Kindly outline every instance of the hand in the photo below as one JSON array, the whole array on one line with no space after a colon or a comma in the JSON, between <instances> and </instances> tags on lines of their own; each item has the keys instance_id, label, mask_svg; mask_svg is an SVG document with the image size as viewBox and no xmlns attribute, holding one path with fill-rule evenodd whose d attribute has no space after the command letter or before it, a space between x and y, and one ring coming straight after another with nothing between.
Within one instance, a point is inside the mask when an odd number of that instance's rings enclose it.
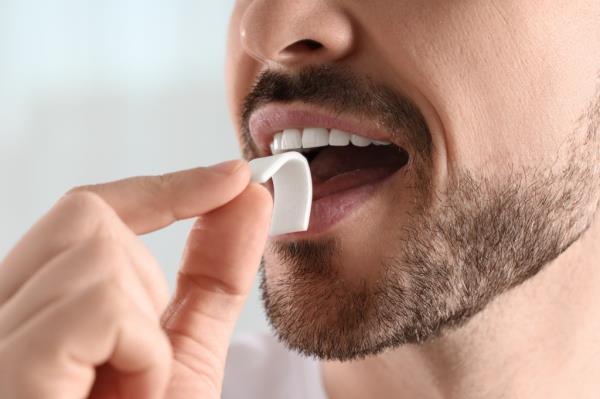
<instances>
[{"instance_id":1,"label":"hand","mask_svg":"<svg viewBox=\"0 0 600 399\"><path fill-rule=\"evenodd\" d=\"M234 326L253 281L266 240L272 204L270 196L264 188L250 183L248 163L237 161L214 168L200 168L157 177L139 177L101 185L84 187L70 191L30 230L0 264L0 398L98 398L219 398L227 349ZM176 293L169 306L168 290L158 265L137 235L160 229L176 221L199 216L189 236L178 278Z\"/></svg>"}]
</instances>

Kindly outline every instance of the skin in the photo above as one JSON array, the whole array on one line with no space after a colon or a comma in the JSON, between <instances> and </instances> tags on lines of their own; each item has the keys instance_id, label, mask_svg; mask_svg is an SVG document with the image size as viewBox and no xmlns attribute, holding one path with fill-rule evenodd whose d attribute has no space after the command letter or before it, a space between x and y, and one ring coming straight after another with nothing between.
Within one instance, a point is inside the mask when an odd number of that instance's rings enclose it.
<instances>
[{"instance_id":1,"label":"skin","mask_svg":"<svg viewBox=\"0 0 600 399\"><path fill-rule=\"evenodd\" d=\"M248 164L239 162L216 168L203 168L156 177L143 177L71 190L29 231L0 264L0 396L15 398L160 398L219 398L226 351L231 333L264 251L272 201L264 188L249 184ZM240 121L242 102L263 70L294 72L311 65L342 64L358 75L372 76L409 96L423 113L431 132L430 184L441 200L463 171L498 182L511 178L506 165L525 170L536 166L560 172L576 161L593 183L598 173L595 152L559 152L566 141L581 149L582 116L594 101L599 67L600 5L593 1L421 1L244 1L238 1L232 18L228 56L229 93L234 120ZM585 197L576 203L575 242L526 282L499 295L460 327L448 330L431 340L394 347L354 362L322 361L323 379L330 398L378 397L471 398L596 398L600 393L597 381L600 344L596 338L600 316L600 276L598 272L600 221L595 212L598 201L597 186L586 184ZM327 234L345 244L336 261L346 282L366 281L378 272L362 265L379 265L378 258L396 248L397 243L383 239L402 215L385 194ZM187 243L175 296L169 300L158 266L136 235L160 229L176 220L199 217ZM272 248L264 254L267 282L288 274L288 266ZM294 44L306 37L322 44L318 52ZM382 219L381 209L396 215ZM391 184L392 190L404 190L400 184Z\"/></svg>"},{"instance_id":2,"label":"skin","mask_svg":"<svg viewBox=\"0 0 600 399\"><path fill-rule=\"evenodd\" d=\"M592 1L418 1L294 1L238 0L232 16L228 42L228 89L233 120L243 122L243 103L264 71L294 76L311 67L326 65L343 66L357 76L377 77L376 82L408 95L421 111L430 130L432 145L428 186L439 200L427 204L432 209L446 204L458 182L467 174L477 182L488 182L491 187L516 181L513 171L522 171L523 183L534 182L535 170L542 170L559 187L585 180L557 204L574 222L561 232L564 240L550 259L544 259L524 278L492 291L464 320L427 338L388 347L367 358L356 356L352 362L335 360L348 354L304 340L280 312L305 321L315 320L334 338L342 337L324 311L309 316L310 300L325 291L317 279L297 297L307 301L280 303L284 293L265 292L267 306L284 312L270 311L271 320L280 338L298 351L322 356L323 380L330 398L388 397L459 398L592 398L600 395L600 384L592 378L600 372L597 356L600 346L597 338L600 277L598 270L600 231L598 175L598 142L600 54L597 44L600 39L600 3ZM347 287L375 282L383 257L403 253L394 239L395 228L406 221L404 203L396 205L394 193L407 193L406 186L394 180L388 189L327 233L312 239L313 244L333 239L342 244L332 264ZM272 240L264 257L264 289L285 283L294 290L294 280L288 277L296 266ZM239 140L248 157L256 156L240 123ZM512 259L499 267L517 272L519 261ZM317 48L303 44L308 39L321 44ZM585 170L580 176L563 172ZM530 213L522 212L515 226Z\"/></svg>"},{"instance_id":3,"label":"skin","mask_svg":"<svg viewBox=\"0 0 600 399\"><path fill-rule=\"evenodd\" d=\"M227 349L233 328L252 283L266 239L270 220L271 196L263 187L249 183L250 169L244 161L233 161L215 167L201 168L154 177L140 177L94 186L80 187L69 191L26 235L0 264L0 396L9 398L190 398L219 398ZM157 230L178 220L199 217L189 236L183 257L175 295L169 300L166 282L157 263L137 235Z\"/></svg>"}]
</instances>

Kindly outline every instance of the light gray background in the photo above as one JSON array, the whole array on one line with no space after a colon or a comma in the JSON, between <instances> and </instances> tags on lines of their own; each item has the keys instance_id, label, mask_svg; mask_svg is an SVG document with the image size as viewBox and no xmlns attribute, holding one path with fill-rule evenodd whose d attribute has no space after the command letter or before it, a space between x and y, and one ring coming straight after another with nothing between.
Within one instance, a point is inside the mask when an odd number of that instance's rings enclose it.
<instances>
[{"instance_id":1,"label":"light gray background","mask_svg":"<svg viewBox=\"0 0 600 399\"><path fill-rule=\"evenodd\" d=\"M226 28L233 0L204 1L192 0L0 0L0 204L0 259L19 238L66 190L77 185L107 181L134 175L156 174L213 163L239 157L233 129L228 114L224 90L224 61ZM172 288L184 240L192 222L183 222L143 238L161 264ZM235 333L263 331L267 328L256 286Z\"/></svg>"}]
</instances>

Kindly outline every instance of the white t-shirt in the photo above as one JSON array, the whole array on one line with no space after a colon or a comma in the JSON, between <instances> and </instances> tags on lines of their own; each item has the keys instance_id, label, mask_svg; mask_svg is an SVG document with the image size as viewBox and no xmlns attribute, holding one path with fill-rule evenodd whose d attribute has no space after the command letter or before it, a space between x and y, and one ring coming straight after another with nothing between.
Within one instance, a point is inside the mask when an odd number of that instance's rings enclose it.
<instances>
[{"instance_id":1,"label":"white t-shirt","mask_svg":"<svg viewBox=\"0 0 600 399\"><path fill-rule=\"evenodd\" d=\"M304 357L287 349L270 334L262 334L258 335L247 335L235 340L230 347L227 359L222 395L222 399L327 399L322 381L320 365L317 360Z\"/></svg>"}]
</instances>

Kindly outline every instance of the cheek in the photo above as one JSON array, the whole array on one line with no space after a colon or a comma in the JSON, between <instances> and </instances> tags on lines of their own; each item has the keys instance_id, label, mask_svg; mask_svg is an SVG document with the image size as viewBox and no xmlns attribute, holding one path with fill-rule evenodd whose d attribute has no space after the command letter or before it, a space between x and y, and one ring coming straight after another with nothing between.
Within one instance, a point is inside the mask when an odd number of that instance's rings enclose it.
<instances>
[{"instance_id":1,"label":"cheek","mask_svg":"<svg viewBox=\"0 0 600 399\"><path fill-rule=\"evenodd\" d=\"M586 43L585 39L578 30L566 29L557 33L557 27L567 27L570 16L556 14L556 7L549 4L544 9L539 2L524 4L507 1L503 10L498 7L479 7L449 14L448 21L454 21L440 36L447 39L436 42L428 58L439 61L427 64L428 73L436 84L431 88L439 111L443 115L447 138L451 169L464 168L488 176L501 175L510 171L509 166L530 168L539 166L550 167L563 149L562 145L573 134L577 121L591 95L589 82L593 80L594 68L582 68L586 57L573 57L576 51L573 46L565 47L565 43ZM466 16L470 16L466 24L458 22Z\"/></svg>"},{"instance_id":2,"label":"cheek","mask_svg":"<svg viewBox=\"0 0 600 399\"><path fill-rule=\"evenodd\" d=\"M552 162L567 136L572 135L577 120L593 93L593 81L599 62L594 62L588 29L570 29L568 21L582 21L580 25L585 25L575 6L557 13L557 7L543 1L525 4L514 1L495 4L472 1L454 2L426 1L415 5L398 2L390 5L385 12L377 7L371 7L362 22L369 42L370 52L391 69L390 73L406 78L430 104L441 124L444 143L448 166L450 175L463 168L487 175L502 174L509 162L517 167L547 165ZM402 24L394 22L389 15L402 15ZM389 37L399 38L390 42Z\"/></svg>"}]
</instances>

